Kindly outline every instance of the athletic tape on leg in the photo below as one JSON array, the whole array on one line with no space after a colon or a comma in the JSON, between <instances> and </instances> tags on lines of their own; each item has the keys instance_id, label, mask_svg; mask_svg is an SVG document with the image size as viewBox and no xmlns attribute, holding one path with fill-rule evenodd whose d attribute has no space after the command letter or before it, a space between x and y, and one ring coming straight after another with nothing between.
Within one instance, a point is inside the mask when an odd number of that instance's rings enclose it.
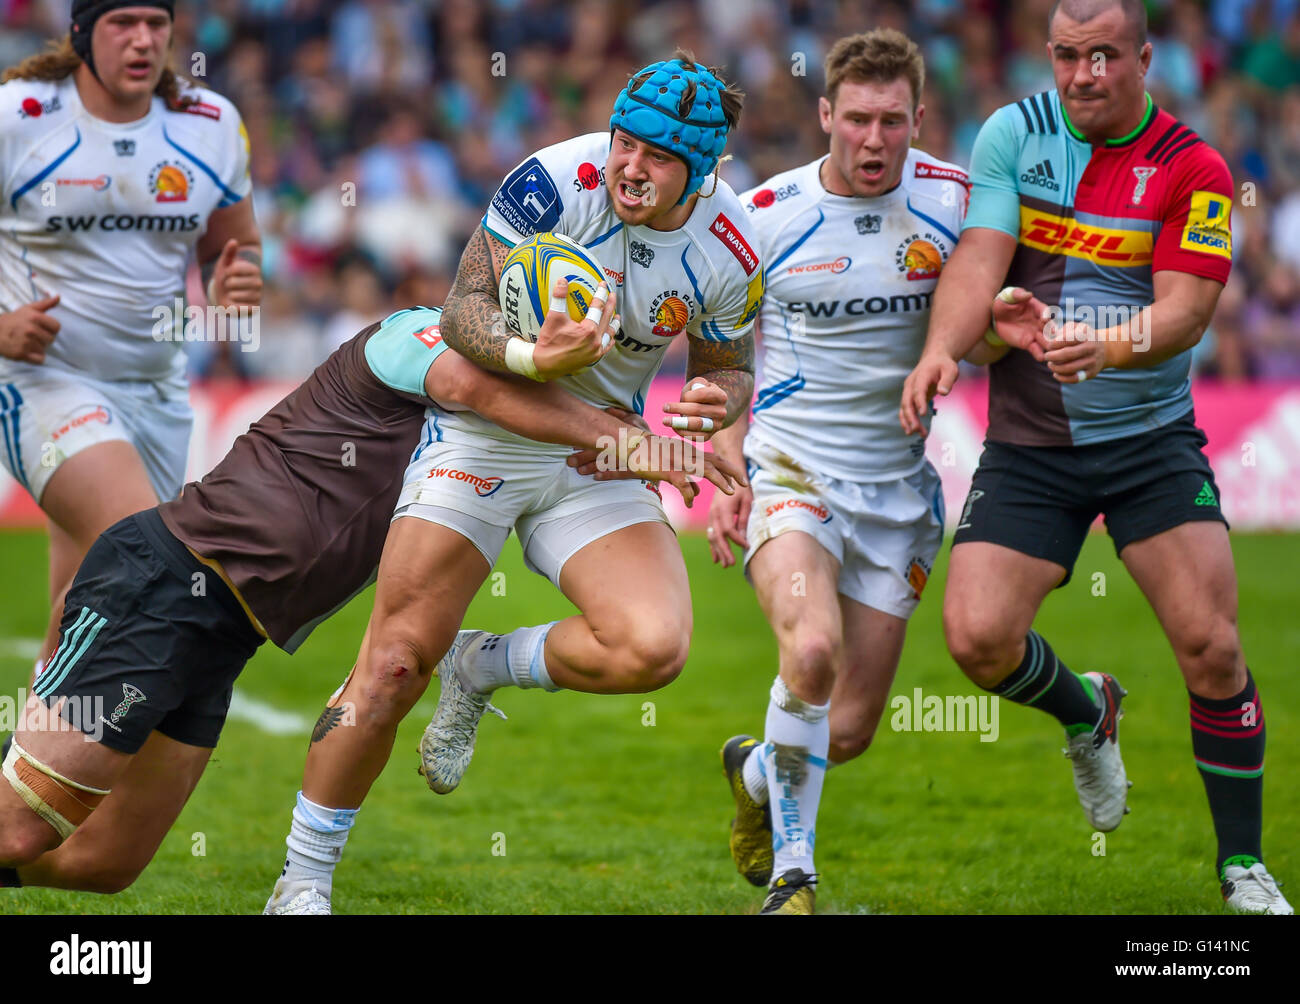
<instances>
[{"instance_id":1,"label":"athletic tape on leg","mask_svg":"<svg viewBox=\"0 0 1300 1004\"><path fill-rule=\"evenodd\" d=\"M15 791L34 812L54 828L62 840L66 840L88 816L102 798L109 793L109 789L99 789L77 783L59 774L27 753L17 742L13 740L3 762L3 775ZM90 798L78 797L77 793Z\"/></svg>"}]
</instances>

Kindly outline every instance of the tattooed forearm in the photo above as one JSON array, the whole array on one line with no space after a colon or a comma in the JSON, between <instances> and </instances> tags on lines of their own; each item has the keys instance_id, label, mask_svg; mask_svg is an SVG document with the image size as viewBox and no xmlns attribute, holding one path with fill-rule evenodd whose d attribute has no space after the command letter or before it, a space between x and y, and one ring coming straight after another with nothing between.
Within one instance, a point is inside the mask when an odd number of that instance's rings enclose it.
<instances>
[{"instance_id":1,"label":"tattooed forearm","mask_svg":"<svg viewBox=\"0 0 1300 1004\"><path fill-rule=\"evenodd\" d=\"M341 723L345 712L344 707L326 707L318 719L313 729L311 740L312 745L319 742L324 736Z\"/></svg>"},{"instance_id":2,"label":"tattooed forearm","mask_svg":"<svg viewBox=\"0 0 1300 1004\"><path fill-rule=\"evenodd\" d=\"M491 237L480 227L469 240L460 261L455 281L445 304L441 324L441 332L448 345L464 356L487 368L506 371L505 346L510 336L498 302L497 289L500 267L510 248Z\"/></svg>"},{"instance_id":3,"label":"tattooed forearm","mask_svg":"<svg viewBox=\"0 0 1300 1004\"><path fill-rule=\"evenodd\" d=\"M695 338L689 340L688 379L701 377L723 388L728 396L726 425L730 425L748 410L753 396L755 356L755 339L752 332L737 340L726 342L710 342Z\"/></svg>"}]
</instances>

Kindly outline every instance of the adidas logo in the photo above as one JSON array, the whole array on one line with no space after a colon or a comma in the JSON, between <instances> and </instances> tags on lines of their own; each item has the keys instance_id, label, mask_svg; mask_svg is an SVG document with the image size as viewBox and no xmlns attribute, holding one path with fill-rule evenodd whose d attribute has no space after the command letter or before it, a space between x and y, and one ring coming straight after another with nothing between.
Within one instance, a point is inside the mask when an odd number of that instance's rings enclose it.
<instances>
[{"instance_id":1,"label":"adidas logo","mask_svg":"<svg viewBox=\"0 0 1300 1004\"><path fill-rule=\"evenodd\" d=\"M1198 506L1218 506L1218 500L1208 480L1206 480L1194 500L1194 504Z\"/></svg>"},{"instance_id":2,"label":"adidas logo","mask_svg":"<svg viewBox=\"0 0 1300 1004\"><path fill-rule=\"evenodd\" d=\"M1060 192L1060 183L1056 180L1050 160L1044 160L1022 174L1019 179L1024 183L1044 188L1054 192Z\"/></svg>"}]
</instances>

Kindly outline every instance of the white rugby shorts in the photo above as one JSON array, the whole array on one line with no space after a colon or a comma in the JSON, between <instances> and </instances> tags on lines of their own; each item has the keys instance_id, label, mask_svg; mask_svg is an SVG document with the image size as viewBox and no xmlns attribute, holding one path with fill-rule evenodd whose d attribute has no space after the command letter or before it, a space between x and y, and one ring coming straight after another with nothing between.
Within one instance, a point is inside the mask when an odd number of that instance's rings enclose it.
<instances>
[{"instance_id":1,"label":"white rugby shorts","mask_svg":"<svg viewBox=\"0 0 1300 1004\"><path fill-rule=\"evenodd\" d=\"M159 501L177 497L184 483L193 415L189 401L189 388L182 372L161 381L108 381L50 366L3 360L0 369L0 463L39 503L51 476L65 460L98 443L121 440L132 444L140 456Z\"/></svg>"},{"instance_id":2,"label":"white rugby shorts","mask_svg":"<svg viewBox=\"0 0 1300 1004\"><path fill-rule=\"evenodd\" d=\"M756 447L752 440L745 447L754 499L747 526L748 548L745 566L766 542L790 530L808 533L841 564L837 592L859 603L905 619L912 616L932 569L943 540L944 506L940 477L929 463L905 478L875 483L841 481L813 473L770 448Z\"/></svg>"},{"instance_id":3,"label":"white rugby shorts","mask_svg":"<svg viewBox=\"0 0 1300 1004\"><path fill-rule=\"evenodd\" d=\"M612 532L642 522L660 522L669 525L656 484L636 479L597 482L565 464L567 454L549 446L527 447L524 441L505 442L461 433L454 442L428 440L415 452L406 474L393 517L413 516L456 530L476 545L490 566L494 565L513 526L519 537L527 566L557 585L565 562L583 547Z\"/></svg>"}]
</instances>

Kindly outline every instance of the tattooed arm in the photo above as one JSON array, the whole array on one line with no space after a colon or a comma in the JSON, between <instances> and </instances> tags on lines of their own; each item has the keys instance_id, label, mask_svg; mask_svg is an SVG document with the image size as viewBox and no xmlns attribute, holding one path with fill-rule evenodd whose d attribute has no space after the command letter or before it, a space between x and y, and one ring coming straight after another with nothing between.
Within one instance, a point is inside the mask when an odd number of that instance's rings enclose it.
<instances>
[{"instance_id":1,"label":"tattooed arm","mask_svg":"<svg viewBox=\"0 0 1300 1004\"><path fill-rule=\"evenodd\" d=\"M703 437L733 424L749 410L753 393L755 357L755 338L752 327L749 333L731 341L717 342L691 337L689 341L687 382L680 402L665 405L664 410L671 416L664 419L664 424L684 433L703 433Z\"/></svg>"},{"instance_id":2,"label":"tattooed arm","mask_svg":"<svg viewBox=\"0 0 1300 1004\"><path fill-rule=\"evenodd\" d=\"M505 348L510 336L499 305L497 289L501 266L511 249L490 235L481 226L476 228L462 255L453 286L444 305L441 326L442 337L457 352L488 369L506 371Z\"/></svg>"},{"instance_id":3,"label":"tattooed arm","mask_svg":"<svg viewBox=\"0 0 1300 1004\"><path fill-rule=\"evenodd\" d=\"M498 300L498 283L503 262L512 249L479 227L464 250L454 283L444 307L441 323L444 340L460 354L487 369L508 371L506 348L513 336L506 325ZM564 309L548 311L534 350L530 345L537 379L548 380L578 371L596 362L614 345L615 323L615 295L600 284L587 319L575 323ZM551 293L563 301L568 289L562 279Z\"/></svg>"}]
</instances>

